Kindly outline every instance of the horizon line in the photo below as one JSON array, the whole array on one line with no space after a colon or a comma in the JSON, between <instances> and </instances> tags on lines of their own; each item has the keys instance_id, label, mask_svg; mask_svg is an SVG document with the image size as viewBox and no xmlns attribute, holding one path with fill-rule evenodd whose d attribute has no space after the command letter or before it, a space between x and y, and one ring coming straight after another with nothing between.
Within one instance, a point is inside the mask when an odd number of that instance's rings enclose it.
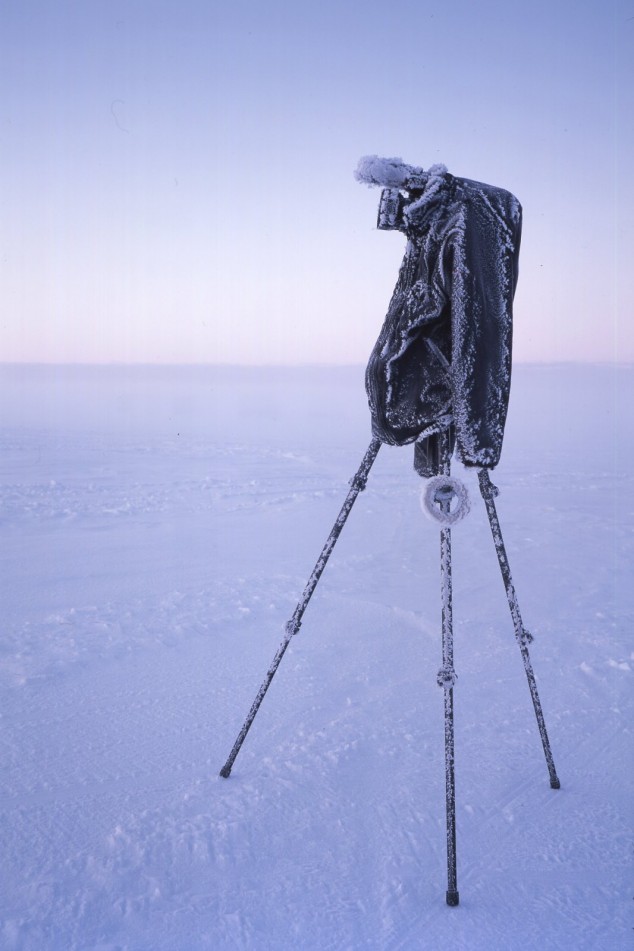
<instances>
[{"instance_id":1,"label":"horizon line","mask_svg":"<svg viewBox=\"0 0 634 951\"><path fill-rule=\"evenodd\" d=\"M339 363L329 363L317 361L309 361L293 363L243 363L223 361L90 361L0 360L0 367L65 367L114 369L137 368L205 368L253 370L264 369L290 370L297 369L346 369L365 368L367 361ZM532 360L514 359L512 366L559 366L564 365L616 367L634 366L634 359L570 359Z\"/></svg>"}]
</instances>

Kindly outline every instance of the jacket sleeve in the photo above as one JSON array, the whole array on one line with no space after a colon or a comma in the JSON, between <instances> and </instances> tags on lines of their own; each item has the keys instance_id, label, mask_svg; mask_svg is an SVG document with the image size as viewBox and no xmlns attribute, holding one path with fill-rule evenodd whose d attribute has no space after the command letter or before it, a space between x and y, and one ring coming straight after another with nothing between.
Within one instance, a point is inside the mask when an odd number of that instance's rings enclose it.
<instances>
[{"instance_id":1,"label":"jacket sleeve","mask_svg":"<svg viewBox=\"0 0 634 951\"><path fill-rule=\"evenodd\" d=\"M492 468L496 466L500 457L510 390L512 339L512 306L518 273L518 262L521 231L521 206L510 193L473 184L463 196L450 244L451 264L451 306L452 340L451 383L458 456L465 465Z\"/></svg>"}]
</instances>

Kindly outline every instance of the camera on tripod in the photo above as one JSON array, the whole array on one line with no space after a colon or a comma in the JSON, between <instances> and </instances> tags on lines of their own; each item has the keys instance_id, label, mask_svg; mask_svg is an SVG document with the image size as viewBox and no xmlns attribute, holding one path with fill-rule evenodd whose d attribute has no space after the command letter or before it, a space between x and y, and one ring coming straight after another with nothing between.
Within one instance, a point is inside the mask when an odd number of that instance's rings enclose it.
<instances>
[{"instance_id":1,"label":"camera on tripod","mask_svg":"<svg viewBox=\"0 0 634 951\"><path fill-rule=\"evenodd\" d=\"M552 788L560 789L528 649L531 638L522 621L495 505L497 490L488 476L500 458L510 384L513 298L517 279L521 226L521 205L509 191L449 174L444 164L425 169L405 164L401 159L366 156L360 160L355 176L361 183L382 187L376 224L380 230L405 232L408 242L389 310L366 369L366 390L370 407L373 437L359 468L349 483L350 489L291 619L287 623L282 641L220 775L228 779L235 760L292 637L298 633L304 613L359 492L365 488L369 472L382 444L401 446L415 441L415 469L427 482L422 500L425 511L440 524L442 663L437 680L444 693L447 860L447 905L459 905L457 882L453 691L456 677L453 661L451 526L469 512L468 492L462 482L450 476L454 446L463 465L477 468L480 491L484 500L517 641L521 652Z\"/></svg>"}]
</instances>

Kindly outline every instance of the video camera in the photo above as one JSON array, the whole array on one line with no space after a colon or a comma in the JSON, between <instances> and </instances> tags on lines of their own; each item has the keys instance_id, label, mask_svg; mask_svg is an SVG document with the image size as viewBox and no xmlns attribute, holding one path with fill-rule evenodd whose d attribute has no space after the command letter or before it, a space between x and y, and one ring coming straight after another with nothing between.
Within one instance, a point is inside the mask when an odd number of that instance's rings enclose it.
<instances>
[{"instance_id":1,"label":"video camera","mask_svg":"<svg viewBox=\"0 0 634 951\"><path fill-rule=\"evenodd\" d=\"M403 230L405 226L404 210L408 202L403 193L397 188L383 188L380 196L377 220L377 228L380 230Z\"/></svg>"}]
</instances>

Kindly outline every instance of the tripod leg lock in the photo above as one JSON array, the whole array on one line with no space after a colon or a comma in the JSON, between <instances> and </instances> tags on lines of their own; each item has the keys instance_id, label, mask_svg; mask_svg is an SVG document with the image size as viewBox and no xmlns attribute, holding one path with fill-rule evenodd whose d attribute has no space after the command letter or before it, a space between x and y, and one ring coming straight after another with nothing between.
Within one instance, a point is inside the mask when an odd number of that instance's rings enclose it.
<instances>
[{"instance_id":1,"label":"tripod leg lock","mask_svg":"<svg viewBox=\"0 0 634 951\"><path fill-rule=\"evenodd\" d=\"M301 621L293 617L286 623L285 628L286 633L289 638L295 635L299 632L301 625Z\"/></svg>"},{"instance_id":2,"label":"tripod leg lock","mask_svg":"<svg viewBox=\"0 0 634 951\"><path fill-rule=\"evenodd\" d=\"M359 492L363 491L366 488L368 479L368 473L359 474L358 473L348 481L351 488Z\"/></svg>"},{"instance_id":3,"label":"tripod leg lock","mask_svg":"<svg viewBox=\"0 0 634 951\"><path fill-rule=\"evenodd\" d=\"M437 682L439 686L447 690L452 689L457 679L457 675L454 668L449 666L444 666L439 671L437 677Z\"/></svg>"},{"instance_id":4,"label":"tripod leg lock","mask_svg":"<svg viewBox=\"0 0 634 951\"><path fill-rule=\"evenodd\" d=\"M521 646L527 646L533 642L534 636L530 632L523 628L518 638L519 642Z\"/></svg>"}]
</instances>

